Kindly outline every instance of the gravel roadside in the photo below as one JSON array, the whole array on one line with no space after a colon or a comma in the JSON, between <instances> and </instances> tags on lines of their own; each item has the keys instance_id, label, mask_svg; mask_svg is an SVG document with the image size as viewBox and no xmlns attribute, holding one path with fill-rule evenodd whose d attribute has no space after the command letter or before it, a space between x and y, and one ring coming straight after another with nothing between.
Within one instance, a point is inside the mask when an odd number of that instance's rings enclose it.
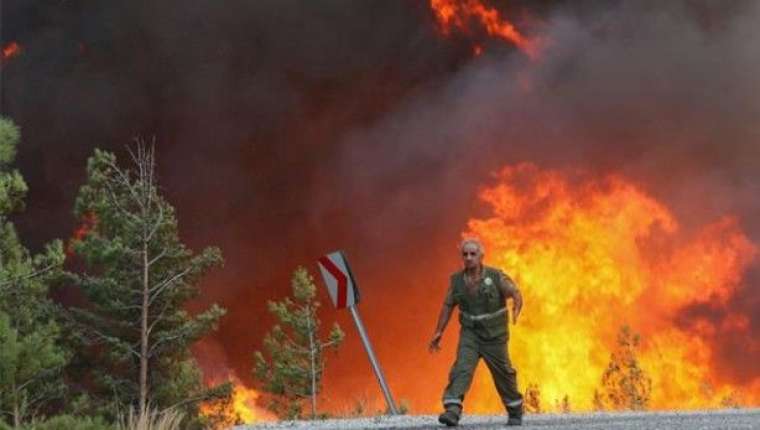
<instances>
[{"instance_id":1,"label":"gravel roadside","mask_svg":"<svg viewBox=\"0 0 760 430\"><path fill-rule=\"evenodd\" d=\"M675 429L691 430L712 429L739 430L760 430L760 409L741 409L735 410L676 412L657 412L637 413L633 412L574 414L533 414L525 416L523 428L562 429L572 430L579 429L610 429L614 430ZM238 426L234 430L285 429L312 429L319 430L338 429L342 430L359 429L423 429L446 428L437 423L437 415L404 415L402 416L384 416L349 419L334 419L315 421L288 421ZM463 417L458 428L469 429L484 429L505 428L506 417L502 415L494 416L477 415Z\"/></svg>"}]
</instances>

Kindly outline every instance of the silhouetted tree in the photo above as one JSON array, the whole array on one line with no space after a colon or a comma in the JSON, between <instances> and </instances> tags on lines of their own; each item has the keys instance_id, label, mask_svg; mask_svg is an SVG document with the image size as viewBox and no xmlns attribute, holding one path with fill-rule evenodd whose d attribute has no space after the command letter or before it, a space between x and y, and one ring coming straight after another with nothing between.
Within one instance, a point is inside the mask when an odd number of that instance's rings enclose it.
<instances>
[{"instance_id":1,"label":"silhouetted tree","mask_svg":"<svg viewBox=\"0 0 760 430\"><path fill-rule=\"evenodd\" d=\"M651 380L640 366L636 354L641 341L639 335L633 333L629 326L622 326L618 334L616 350L612 352L609 364L602 376L601 384L598 394L599 405L604 409L623 410L646 410L651 394Z\"/></svg>"},{"instance_id":2,"label":"silhouetted tree","mask_svg":"<svg viewBox=\"0 0 760 430\"><path fill-rule=\"evenodd\" d=\"M596 411L603 411L605 408L601 393L598 389L594 389L593 402L593 410Z\"/></svg>"},{"instance_id":3,"label":"silhouetted tree","mask_svg":"<svg viewBox=\"0 0 760 430\"><path fill-rule=\"evenodd\" d=\"M541 396L540 387L535 383L530 383L527 387L524 397L525 401L525 406L526 412L533 413L542 413L541 402Z\"/></svg>"}]
</instances>

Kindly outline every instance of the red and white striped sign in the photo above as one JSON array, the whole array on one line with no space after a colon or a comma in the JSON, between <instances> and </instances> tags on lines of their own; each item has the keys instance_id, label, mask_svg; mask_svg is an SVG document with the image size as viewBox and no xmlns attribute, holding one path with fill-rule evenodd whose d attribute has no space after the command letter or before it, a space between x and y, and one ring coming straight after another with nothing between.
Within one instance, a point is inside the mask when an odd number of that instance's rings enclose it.
<instances>
[{"instance_id":1,"label":"red and white striped sign","mask_svg":"<svg viewBox=\"0 0 760 430\"><path fill-rule=\"evenodd\" d=\"M341 250L319 257L318 264L329 293L331 299L336 308L340 309L352 306L359 302L359 295L354 279L347 261Z\"/></svg>"}]
</instances>

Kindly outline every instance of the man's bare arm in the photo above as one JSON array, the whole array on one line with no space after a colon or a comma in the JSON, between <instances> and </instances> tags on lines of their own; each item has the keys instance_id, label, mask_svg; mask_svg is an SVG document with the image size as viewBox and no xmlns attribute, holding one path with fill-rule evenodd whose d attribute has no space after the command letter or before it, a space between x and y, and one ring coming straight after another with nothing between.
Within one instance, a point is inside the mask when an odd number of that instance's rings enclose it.
<instances>
[{"instance_id":1,"label":"man's bare arm","mask_svg":"<svg viewBox=\"0 0 760 430\"><path fill-rule=\"evenodd\" d=\"M442 306L438 319L435 331L432 339L429 345L429 351L432 352L440 350L440 341L443 333L452 315L454 306L451 300L452 289L451 286L447 292L447 296Z\"/></svg>"},{"instance_id":2,"label":"man's bare arm","mask_svg":"<svg viewBox=\"0 0 760 430\"><path fill-rule=\"evenodd\" d=\"M516 324L517 319L521 311L523 305L523 301L521 293L519 289L513 280L507 275L502 272L500 285L503 293L506 298L512 298L513 302L513 324Z\"/></svg>"}]
</instances>

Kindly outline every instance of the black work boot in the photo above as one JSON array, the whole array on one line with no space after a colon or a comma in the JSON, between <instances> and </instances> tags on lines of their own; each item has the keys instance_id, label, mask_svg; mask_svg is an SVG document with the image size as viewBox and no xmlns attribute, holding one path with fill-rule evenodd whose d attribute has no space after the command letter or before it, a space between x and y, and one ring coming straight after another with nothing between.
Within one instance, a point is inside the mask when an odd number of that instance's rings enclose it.
<instances>
[{"instance_id":1,"label":"black work boot","mask_svg":"<svg viewBox=\"0 0 760 430\"><path fill-rule=\"evenodd\" d=\"M439 415L439 422L448 426L457 426L460 418L461 409L456 407L448 407L443 413Z\"/></svg>"},{"instance_id":2,"label":"black work boot","mask_svg":"<svg viewBox=\"0 0 760 430\"><path fill-rule=\"evenodd\" d=\"M508 407L507 410L509 417L507 422L507 426L521 426L522 422L523 410L522 405L514 407Z\"/></svg>"}]
</instances>

